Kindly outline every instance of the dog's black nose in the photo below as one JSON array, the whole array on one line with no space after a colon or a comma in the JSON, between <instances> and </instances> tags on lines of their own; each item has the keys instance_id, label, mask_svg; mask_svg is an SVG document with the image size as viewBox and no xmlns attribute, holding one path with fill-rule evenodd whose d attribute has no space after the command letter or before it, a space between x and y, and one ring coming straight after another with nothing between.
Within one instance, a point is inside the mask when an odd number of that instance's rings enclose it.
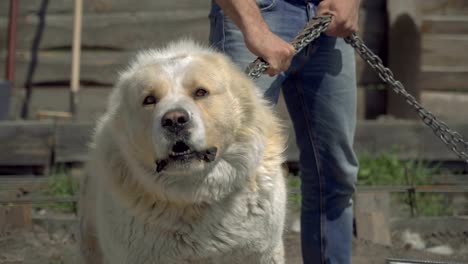
<instances>
[{"instance_id":1,"label":"dog's black nose","mask_svg":"<svg viewBox=\"0 0 468 264\"><path fill-rule=\"evenodd\" d=\"M176 133L179 132L185 128L189 125L191 119L189 114L186 110L182 109L174 109L167 112L166 112L162 118L161 123L162 127L168 130L168 131Z\"/></svg>"}]
</instances>

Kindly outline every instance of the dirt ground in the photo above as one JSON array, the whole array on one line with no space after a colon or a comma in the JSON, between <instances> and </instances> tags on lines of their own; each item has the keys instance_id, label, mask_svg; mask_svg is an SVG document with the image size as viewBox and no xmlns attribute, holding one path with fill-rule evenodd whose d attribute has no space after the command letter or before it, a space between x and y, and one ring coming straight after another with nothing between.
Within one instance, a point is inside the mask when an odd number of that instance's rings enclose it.
<instances>
[{"instance_id":1,"label":"dirt ground","mask_svg":"<svg viewBox=\"0 0 468 264\"><path fill-rule=\"evenodd\" d=\"M76 222L74 215L60 215L53 218L35 217L34 224L29 230L19 230L6 232L0 235L0 264L45 264L76 263L77 255L75 230ZM386 258L403 258L421 260L428 260L449 261L457 263L468 263L468 231L459 231L467 228L458 229L454 231L448 227L447 231L427 232L420 234L426 243L431 246L448 245L454 249L454 254L447 256L436 255L420 250L410 249L402 243L400 239L402 230L393 230L392 235L392 247L373 244L369 242L354 239L353 244L353 264L374 264L386 263ZM299 233L291 231L285 234L285 240L287 264L301 264L301 255Z\"/></svg>"}]
</instances>

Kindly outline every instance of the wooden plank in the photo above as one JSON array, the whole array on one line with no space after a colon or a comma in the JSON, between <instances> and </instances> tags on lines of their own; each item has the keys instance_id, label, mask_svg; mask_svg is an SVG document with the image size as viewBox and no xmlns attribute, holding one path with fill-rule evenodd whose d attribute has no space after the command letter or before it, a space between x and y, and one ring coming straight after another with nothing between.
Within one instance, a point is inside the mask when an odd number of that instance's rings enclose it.
<instances>
[{"instance_id":1,"label":"wooden plank","mask_svg":"<svg viewBox=\"0 0 468 264\"><path fill-rule=\"evenodd\" d=\"M389 221L390 216L389 212L390 204L390 197L388 192L371 192L363 193L357 192L355 196L356 201L355 212L357 236L360 239L366 240L378 244L391 246L390 226Z\"/></svg>"},{"instance_id":2,"label":"wooden plank","mask_svg":"<svg viewBox=\"0 0 468 264\"><path fill-rule=\"evenodd\" d=\"M430 128L424 125L419 121L409 122L393 121L387 120L384 122L377 122L367 121L359 122L356 132L355 141L355 150L358 152L365 152L373 154L377 154L392 151L403 159L412 159L419 158L427 160L436 160L443 161L458 160L457 156L454 154L435 136ZM468 137L468 124L464 123L449 123L450 127L458 132L465 137L465 141Z\"/></svg>"},{"instance_id":3,"label":"wooden plank","mask_svg":"<svg viewBox=\"0 0 468 264\"><path fill-rule=\"evenodd\" d=\"M358 35L363 39L366 44L374 53L383 58L386 57L388 23L386 3L386 0L367 0L362 1L360 14ZM358 56L356 56L357 66L357 75L358 83L363 85L370 84L380 83L382 82L372 69Z\"/></svg>"},{"instance_id":4,"label":"wooden plank","mask_svg":"<svg viewBox=\"0 0 468 264\"><path fill-rule=\"evenodd\" d=\"M29 117L33 119L37 118L37 114L41 111L67 111L69 108L69 98L70 96L68 87L64 86L52 87L54 88L48 87L47 88L41 87L34 87L31 98L29 111ZM105 112L107 105L107 99L112 89L109 87L82 86L78 95L79 100L78 101L77 114L74 120L77 121L85 121L96 120ZM23 90L18 89L19 93Z\"/></svg>"},{"instance_id":5,"label":"wooden plank","mask_svg":"<svg viewBox=\"0 0 468 264\"><path fill-rule=\"evenodd\" d=\"M442 120L454 122L466 122L468 113L468 94L459 92L446 92L426 91L422 93L421 100L422 104L434 114Z\"/></svg>"},{"instance_id":6,"label":"wooden plank","mask_svg":"<svg viewBox=\"0 0 468 264\"><path fill-rule=\"evenodd\" d=\"M91 82L111 85L115 82L118 76L118 71L125 68L134 53L130 52L104 51L82 51L81 81L87 81ZM69 83L70 75L71 51L43 51L38 53L38 62L36 71L33 80L34 84L41 83L60 83L62 84ZM16 82L19 86L24 85L30 59L30 53L23 51L17 51L17 67ZM2 72L4 65L0 63L0 72ZM0 56L0 59L3 60L4 56Z\"/></svg>"},{"instance_id":7,"label":"wooden plank","mask_svg":"<svg viewBox=\"0 0 468 264\"><path fill-rule=\"evenodd\" d=\"M16 191L20 190L24 192L30 192L47 187L49 179L46 177L24 176L23 175L19 176L5 176L1 175L0 178L0 191Z\"/></svg>"},{"instance_id":8,"label":"wooden plank","mask_svg":"<svg viewBox=\"0 0 468 264\"><path fill-rule=\"evenodd\" d=\"M57 125L55 137L55 141L56 143L54 148L55 158L55 162L63 163L64 162L84 162L87 160L88 148L93 132L94 124L88 123L63 123Z\"/></svg>"},{"instance_id":9,"label":"wooden plank","mask_svg":"<svg viewBox=\"0 0 468 264\"><path fill-rule=\"evenodd\" d=\"M363 121L358 122L355 135L354 148L357 153L365 153L376 154L392 152L402 159L419 159L445 161L454 161L458 160L457 156L450 151L433 133L432 130L424 125L419 121L406 121L408 122L386 120L385 122L375 121ZM289 126L288 148L285 152L288 161L295 162L299 161L299 151L295 143L295 137L293 129ZM468 139L468 124L464 123L451 123L451 127L465 137L465 140Z\"/></svg>"},{"instance_id":10,"label":"wooden plank","mask_svg":"<svg viewBox=\"0 0 468 264\"><path fill-rule=\"evenodd\" d=\"M182 37L189 37L201 42L207 43L209 31L208 9L192 9L190 10L180 10L168 11L156 10L152 12L87 14L83 16L82 48L92 47L91 48L101 47L109 49L141 49L154 47ZM40 49L49 49L70 47L72 42L73 16L68 14L47 15L47 22L40 45ZM37 18L33 16L23 16L18 19L18 28L17 49L30 50L38 22ZM0 31L6 32L7 22L7 17L0 17ZM5 34L0 34L0 50L5 48L6 38Z\"/></svg>"},{"instance_id":11,"label":"wooden plank","mask_svg":"<svg viewBox=\"0 0 468 264\"><path fill-rule=\"evenodd\" d=\"M466 52L468 45L468 35L433 35L425 35L422 42L423 48L422 65L427 66L450 66L461 67L466 66L466 62L468 61L468 52Z\"/></svg>"},{"instance_id":12,"label":"wooden plank","mask_svg":"<svg viewBox=\"0 0 468 264\"><path fill-rule=\"evenodd\" d=\"M26 122L20 121L18 122L7 121L3 122L0 122L0 165L5 166L46 166L50 163L52 151L53 137L53 131L54 125L50 122Z\"/></svg>"},{"instance_id":13,"label":"wooden plank","mask_svg":"<svg viewBox=\"0 0 468 264\"><path fill-rule=\"evenodd\" d=\"M420 78L421 88L425 90L446 91L455 91L468 92L468 67L464 66L460 67L444 67L424 66L421 71Z\"/></svg>"},{"instance_id":14,"label":"wooden plank","mask_svg":"<svg viewBox=\"0 0 468 264\"><path fill-rule=\"evenodd\" d=\"M125 69L131 59L136 53L136 51L120 52L122 51L100 50L82 50L81 81L109 85L111 85L116 82L118 76L118 72ZM35 74L32 82L36 84L45 83L57 83L62 84L69 83L70 75L71 51L67 50L62 51L40 51L38 54L38 62ZM24 85L29 63L30 63L30 52L23 50L17 51L16 82L19 87ZM380 83L378 77L374 78L365 76L371 74L371 70L365 66L363 61L358 59L358 68L357 75L359 83ZM5 52L0 54L0 60L4 60L6 55ZM0 63L0 72L4 71L5 65ZM67 107L61 110L69 109Z\"/></svg>"},{"instance_id":15,"label":"wooden plank","mask_svg":"<svg viewBox=\"0 0 468 264\"><path fill-rule=\"evenodd\" d=\"M423 20L422 28L421 29L422 33L429 34L468 34L468 16L457 16L435 15L425 16Z\"/></svg>"},{"instance_id":16,"label":"wooden plank","mask_svg":"<svg viewBox=\"0 0 468 264\"><path fill-rule=\"evenodd\" d=\"M74 196L54 197L41 196L37 197L31 197L16 199L0 199L0 205L5 204L13 204L17 205L28 204L52 203L65 203L76 202L78 201L78 197Z\"/></svg>"},{"instance_id":17,"label":"wooden plank","mask_svg":"<svg viewBox=\"0 0 468 264\"><path fill-rule=\"evenodd\" d=\"M468 193L468 185L424 185L408 186L410 185L404 186L394 185L392 186L358 186L357 191L363 193L387 192L388 193L406 193L410 190L414 190L417 193L453 193L451 194Z\"/></svg>"},{"instance_id":18,"label":"wooden plank","mask_svg":"<svg viewBox=\"0 0 468 264\"><path fill-rule=\"evenodd\" d=\"M417 99L419 99L420 93L419 80L419 76L421 65L421 36L420 29L421 17L419 11L417 0L393 0L387 2L387 6L389 14L389 32L388 55L388 67L393 71L395 78L405 84L405 88ZM393 93L388 93L387 100L387 113L392 116L402 119L416 119L417 117L409 106L398 96Z\"/></svg>"},{"instance_id":19,"label":"wooden plank","mask_svg":"<svg viewBox=\"0 0 468 264\"><path fill-rule=\"evenodd\" d=\"M130 0L83 0L84 4L83 8L85 13L135 12L144 11L170 10L189 9L198 9L205 8L208 13L210 1L202 0L180 0L176 1L168 0L140 0L136 1ZM54 0L49 2L48 9L47 8L48 14L73 13L73 0ZM21 15L33 14L39 9L40 3L42 1L36 0L35 1L27 0L19 2L19 11ZM8 13L8 1L0 1L0 15L5 17Z\"/></svg>"},{"instance_id":20,"label":"wooden plank","mask_svg":"<svg viewBox=\"0 0 468 264\"><path fill-rule=\"evenodd\" d=\"M435 175L431 176L431 182L434 184L455 185L468 185L468 175L464 174L444 174L442 175Z\"/></svg>"},{"instance_id":21,"label":"wooden plank","mask_svg":"<svg viewBox=\"0 0 468 264\"><path fill-rule=\"evenodd\" d=\"M419 0L418 4L424 14L433 14L454 15L463 15L468 14L468 2L465 0Z\"/></svg>"},{"instance_id":22,"label":"wooden plank","mask_svg":"<svg viewBox=\"0 0 468 264\"><path fill-rule=\"evenodd\" d=\"M32 208L31 204L25 204L21 205L10 205L4 206L0 205L0 234L14 229L18 229L31 228L32 224L31 212Z\"/></svg>"},{"instance_id":23,"label":"wooden plank","mask_svg":"<svg viewBox=\"0 0 468 264\"><path fill-rule=\"evenodd\" d=\"M358 121L355 139L355 148L357 152L364 152L374 154L393 151L402 159L409 159L420 158L430 160L457 160L457 157L448 149L435 137L430 129L424 126L419 122L408 122L388 121L384 122L372 121ZM54 148L57 162L82 162L86 160L87 144L91 136L94 124L89 122L84 123L65 123L57 125L57 132L55 137L56 145ZM36 155L31 159L25 161L23 156L16 157L20 154L24 155L24 153L15 153L14 149L7 149L10 153L8 161L14 160L15 161L22 160L23 164L29 164L37 159L37 154L43 154L42 148L33 148L37 141L42 142L50 136L52 132L50 122L47 132L44 136L43 127L37 125L38 122L19 122L15 125L5 125L1 123L0 128L1 135L5 135L7 131L12 131L14 126L16 130L12 132L16 135L15 139L19 138L23 141L21 145L24 149L26 145L26 155L33 150ZM298 152L295 142L295 137L291 130L291 135L288 140L289 146L286 152L288 161L298 161ZM450 126L467 138L468 134L468 124L464 123L457 123ZM8 144L1 144L2 149Z\"/></svg>"}]
</instances>

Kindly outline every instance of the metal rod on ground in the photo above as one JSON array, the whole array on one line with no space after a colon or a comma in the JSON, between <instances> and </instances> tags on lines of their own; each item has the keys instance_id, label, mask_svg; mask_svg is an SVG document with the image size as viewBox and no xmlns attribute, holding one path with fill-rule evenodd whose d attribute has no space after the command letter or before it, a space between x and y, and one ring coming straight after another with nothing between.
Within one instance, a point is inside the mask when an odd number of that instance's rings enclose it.
<instances>
[{"instance_id":1,"label":"metal rod on ground","mask_svg":"<svg viewBox=\"0 0 468 264\"><path fill-rule=\"evenodd\" d=\"M19 0L10 0L9 18L8 31L8 43L7 62L5 76L6 74L6 79L10 81L14 88L15 77L16 57L16 40L17 22L18 4Z\"/></svg>"},{"instance_id":2,"label":"metal rod on ground","mask_svg":"<svg viewBox=\"0 0 468 264\"><path fill-rule=\"evenodd\" d=\"M78 99L77 96L80 87L80 66L81 44L82 18L82 0L75 0L74 17L73 41L72 52L72 69L71 76L70 99L70 111L72 114L73 118L76 118L77 106Z\"/></svg>"},{"instance_id":3,"label":"metal rod on ground","mask_svg":"<svg viewBox=\"0 0 468 264\"><path fill-rule=\"evenodd\" d=\"M408 259L392 258L387 258L386 263L389 264L460 264L462 263L454 262L446 262L427 260L412 260Z\"/></svg>"}]
</instances>

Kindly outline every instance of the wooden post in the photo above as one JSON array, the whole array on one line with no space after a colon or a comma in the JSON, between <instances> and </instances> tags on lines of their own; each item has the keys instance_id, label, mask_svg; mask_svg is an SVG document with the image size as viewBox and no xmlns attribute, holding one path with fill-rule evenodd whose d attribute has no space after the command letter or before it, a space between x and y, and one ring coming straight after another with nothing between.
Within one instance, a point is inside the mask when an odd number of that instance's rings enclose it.
<instances>
[{"instance_id":1,"label":"wooden post","mask_svg":"<svg viewBox=\"0 0 468 264\"><path fill-rule=\"evenodd\" d=\"M72 54L71 92L70 95L70 111L74 117L76 117L77 105L77 95L79 90L80 82L80 66L81 44L82 18L82 0L75 0L74 19L73 39Z\"/></svg>"},{"instance_id":2,"label":"wooden post","mask_svg":"<svg viewBox=\"0 0 468 264\"><path fill-rule=\"evenodd\" d=\"M0 234L6 231L10 231L13 229L20 229L31 228L32 224L31 212L32 208L31 204L26 204L22 205L0 205Z\"/></svg>"},{"instance_id":3,"label":"wooden post","mask_svg":"<svg viewBox=\"0 0 468 264\"><path fill-rule=\"evenodd\" d=\"M13 88L15 83L16 59L16 40L17 22L18 8L19 4L19 0L10 0L9 18L8 23L8 38L7 45L8 49L7 56L7 65L5 75L6 75L6 79L10 81Z\"/></svg>"},{"instance_id":4,"label":"wooden post","mask_svg":"<svg viewBox=\"0 0 468 264\"><path fill-rule=\"evenodd\" d=\"M364 240L370 241L377 244L387 245L391 245L391 240L389 222L389 214L390 200L388 192L358 192L355 196L356 204L355 209L355 213L357 237Z\"/></svg>"},{"instance_id":5,"label":"wooden post","mask_svg":"<svg viewBox=\"0 0 468 264\"><path fill-rule=\"evenodd\" d=\"M419 102L420 98L419 76L421 68L421 35L420 30L422 21L418 4L418 0L392 0L387 2L390 26L389 33L389 67L394 73L396 79L401 81L409 93L412 94ZM397 118L408 119L417 119L418 117L412 107L407 104L404 98L389 90L387 107L388 105L387 113Z\"/></svg>"},{"instance_id":6,"label":"wooden post","mask_svg":"<svg viewBox=\"0 0 468 264\"><path fill-rule=\"evenodd\" d=\"M387 49L388 42L387 37L388 33L387 31L388 27L387 8L386 0L363 0L361 6L360 23L359 34L368 47L377 55L381 58L386 65L387 62ZM358 116L362 119L375 119L382 115L386 114L387 95L387 91L380 86L383 82L370 66L357 55L357 70L358 84L362 87L358 89L358 103Z\"/></svg>"}]
</instances>

